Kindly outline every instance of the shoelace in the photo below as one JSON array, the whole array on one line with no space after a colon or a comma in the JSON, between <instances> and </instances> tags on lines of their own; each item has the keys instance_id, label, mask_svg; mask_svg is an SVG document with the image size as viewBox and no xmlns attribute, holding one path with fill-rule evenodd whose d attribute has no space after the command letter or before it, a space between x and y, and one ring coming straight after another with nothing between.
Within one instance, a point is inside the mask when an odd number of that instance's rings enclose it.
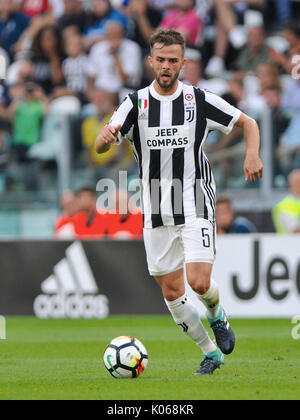
<instances>
[{"instance_id":1,"label":"shoelace","mask_svg":"<svg viewBox=\"0 0 300 420\"><path fill-rule=\"evenodd\" d=\"M217 321L211 325L212 329L224 329L225 327L225 323L226 322L219 320Z\"/></svg>"},{"instance_id":2,"label":"shoelace","mask_svg":"<svg viewBox=\"0 0 300 420\"><path fill-rule=\"evenodd\" d=\"M201 367L207 367L212 363L210 362L214 362L214 360L212 358L206 357L205 358L201 364Z\"/></svg>"},{"instance_id":3,"label":"shoelace","mask_svg":"<svg viewBox=\"0 0 300 420\"><path fill-rule=\"evenodd\" d=\"M206 365L210 362L214 360L213 359L209 357L205 357L205 358L201 364L201 366L205 366Z\"/></svg>"}]
</instances>

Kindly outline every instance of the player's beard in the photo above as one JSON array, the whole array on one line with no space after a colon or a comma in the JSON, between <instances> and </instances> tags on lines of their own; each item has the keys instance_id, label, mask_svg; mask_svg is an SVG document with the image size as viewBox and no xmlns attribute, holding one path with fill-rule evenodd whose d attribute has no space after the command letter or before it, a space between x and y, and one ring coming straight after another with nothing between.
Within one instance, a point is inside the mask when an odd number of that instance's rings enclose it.
<instances>
[{"instance_id":1,"label":"player's beard","mask_svg":"<svg viewBox=\"0 0 300 420\"><path fill-rule=\"evenodd\" d=\"M168 73L166 72L170 77L168 81L164 81L160 78L166 73L163 73L159 75L157 73L156 78L156 80L161 89L165 91L167 93L172 90L179 77L180 71L173 76L173 77Z\"/></svg>"}]
</instances>

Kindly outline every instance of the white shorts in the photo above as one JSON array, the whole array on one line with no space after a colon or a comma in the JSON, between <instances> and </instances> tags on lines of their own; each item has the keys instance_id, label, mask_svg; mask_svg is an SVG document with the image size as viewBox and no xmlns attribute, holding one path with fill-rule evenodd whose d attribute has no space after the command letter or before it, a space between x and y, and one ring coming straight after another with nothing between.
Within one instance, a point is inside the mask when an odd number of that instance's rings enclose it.
<instances>
[{"instance_id":1,"label":"white shorts","mask_svg":"<svg viewBox=\"0 0 300 420\"><path fill-rule=\"evenodd\" d=\"M144 229L144 239L147 257L149 271L152 276L157 277L168 274L183 268L185 264L195 262L203 262L213 264L216 256L215 240L216 236L216 228L214 223L204 219L199 219L181 226L164 226L153 229Z\"/></svg>"}]
</instances>

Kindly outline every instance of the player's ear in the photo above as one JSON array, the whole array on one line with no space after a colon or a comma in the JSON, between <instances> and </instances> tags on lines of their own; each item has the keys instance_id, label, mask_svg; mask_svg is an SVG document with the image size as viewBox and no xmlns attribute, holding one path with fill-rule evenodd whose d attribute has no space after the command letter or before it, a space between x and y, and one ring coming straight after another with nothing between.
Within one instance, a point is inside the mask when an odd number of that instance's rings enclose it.
<instances>
[{"instance_id":1,"label":"player's ear","mask_svg":"<svg viewBox=\"0 0 300 420\"><path fill-rule=\"evenodd\" d=\"M185 57L182 62L182 69L184 69L185 65L187 61L187 60Z\"/></svg>"},{"instance_id":2,"label":"player's ear","mask_svg":"<svg viewBox=\"0 0 300 420\"><path fill-rule=\"evenodd\" d=\"M150 54L150 56L148 56L148 61L149 65L153 68L153 58Z\"/></svg>"}]
</instances>

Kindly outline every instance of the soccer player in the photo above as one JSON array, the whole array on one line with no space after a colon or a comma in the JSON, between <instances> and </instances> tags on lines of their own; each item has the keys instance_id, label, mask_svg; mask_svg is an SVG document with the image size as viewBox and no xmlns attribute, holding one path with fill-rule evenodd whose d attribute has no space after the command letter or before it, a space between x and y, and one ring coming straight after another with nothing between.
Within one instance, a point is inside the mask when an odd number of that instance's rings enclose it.
<instances>
[{"instance_id":1,"label":"soccer player","mask_svg":"<svg viewBox=\"0 0 300 420\"><path fill-rule=\"evenodd\" d=\"M235 344L235 337L220 303L218 285L211 277L215 254L215 209L216 197L215 184L210 165L203 151L203 145L210 130L220 130L228 135L236 124L243 129L247 145L247 150L244 168L246 180L254 181L263 175L263 165L259 156L260 136L256 122L217 96L209 92L182 84L179 80L179 75L185 64L185 42L181 34L172 30L165 31L160 30L150 39L151 53L149 62L155 73L155 81L148 87L128 96L116 111L109 125L105 127L96 140L96 149L98 153L105 153L113 144L117 144L125 138L131 141L139 167L142 190L144 221L144 240L150 274L155 277L161 287L165 301L177 325L200 347L204 354L204 359L196 374L201 375L211 374L224 363L224 354L232 354ZM186 293L184 278L184 265L186 269L187 280L201 302L205 305L209 322L215 336L217 345L211 340L201 321L198 311Z\"/></svg>"}]
</instances>

